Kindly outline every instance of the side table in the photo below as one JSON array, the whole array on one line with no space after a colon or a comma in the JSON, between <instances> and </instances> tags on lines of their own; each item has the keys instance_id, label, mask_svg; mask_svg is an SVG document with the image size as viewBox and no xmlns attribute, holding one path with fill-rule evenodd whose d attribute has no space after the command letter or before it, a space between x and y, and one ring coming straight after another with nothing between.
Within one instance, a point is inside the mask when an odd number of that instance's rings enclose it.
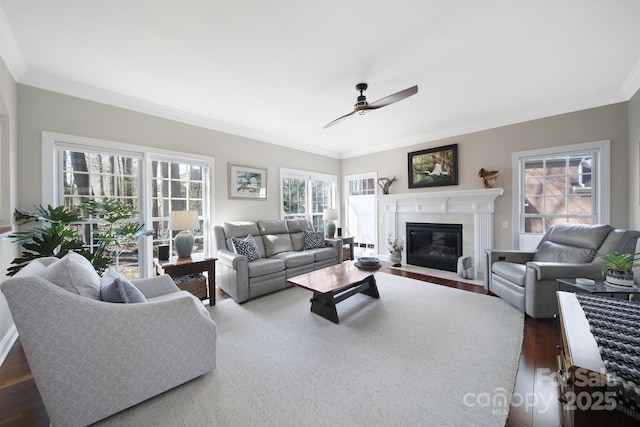
<instances>
[{"instance_id":1,"label":"side table","mask_svg":"<svg viewBox=\"0 0 640 427\"><path fill-rule=\"evenodd\" d=\"M640 288L634 286L627 289L623 289L618 287L607 286L606 282L596 280L594 286L587 286L576 283L576 279L557 279L560 291L564 291L595 294L617 298L625 299L629 299L631 294L640 294Z\"/></svg>"},{"instance_id":2,"label":"side table","mask_svg":"<svg viewBox=\"0 0 640 427\"><path fill-rule=\"evenodd\" d=\"M208 257L201 253L197 253L188 258L179 258L175 255L168 260L159 260L154 257L154 263L156 274L166 273L173 278L199 273L208 272L208 281L209 305L214 306L216 302L215 287L215 262L218 258Z\"/></svg>"},{"instance_id":3,"label":"side table","mask_svg":"<svg viewBox=\"0 0 640 427\"><path fill-rule=\"evenodd\" d=\"M350 259L348 260L353 260L355 259L354 250L354 237L352 236L335 236L335 239L341 239L343 242L343 260ZM346 246L348 246L348 252L349 256L345 257L347 250Z\"/></svg>"}]
</instances>

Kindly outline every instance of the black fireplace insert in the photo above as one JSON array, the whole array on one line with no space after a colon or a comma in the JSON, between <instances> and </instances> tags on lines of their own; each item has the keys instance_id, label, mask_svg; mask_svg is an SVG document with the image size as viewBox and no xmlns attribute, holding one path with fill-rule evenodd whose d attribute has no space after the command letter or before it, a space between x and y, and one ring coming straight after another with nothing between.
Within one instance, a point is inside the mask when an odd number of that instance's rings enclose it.
<instances>
[{"instance_id":1,"label":"black fireplace insert","mask_svg":"<svg viewBox=\"0 0 640 427\"><path fill-rule=\"evenodd\" d=\"M407 249L407 263L413 265L421 266L455 272L457 269L457 259L462 256L462 224L411 223L406 223Z\"/></svg>"}]
</instances>

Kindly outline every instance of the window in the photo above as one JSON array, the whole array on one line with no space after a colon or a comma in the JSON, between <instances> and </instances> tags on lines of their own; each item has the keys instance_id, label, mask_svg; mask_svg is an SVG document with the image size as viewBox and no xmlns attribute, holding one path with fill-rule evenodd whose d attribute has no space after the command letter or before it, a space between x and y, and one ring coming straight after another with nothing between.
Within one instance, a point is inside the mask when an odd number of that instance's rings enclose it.
<instances>
[{"instance_id":1,"label":"window","mask_svg":"<svg viewBox=\"0 0 640 427\"><path fill-rule=\"evenodd\" d=\"M336 183L336 176L289 169L281 169L281 182L282 217L283 219L302 218L306 218L311 221L315 230L324 230L325 222L322 217L324 210L335 206Z\"/></svg>"},{"instance_id":2,"label":"window","mask_svg":"<svg viewBox=\"0 0 640 427\"><path fill-rule=\"evenodd\" d=\"M211 250L208 232L211 215L210 202L212 198L210 180L213 159L199 156L188 158L182 154L158 150L152 154L147 148L112 142L43 132L43 205L64 205L71 208L78 208L83 198L114 198L124 202L140 213L136 221L143 222L148 230L152 228L155 232L152 239L144 238L139 242L128 247L119 257L117 267L124 274L132 278L150 276L152 257L157 256L157 245L171 243L175 233L167 229L170 210L194 210L198 212L201 226L199 231L194 230L196 241L194 252ZM87 249L92 250L96 247L95 235L105 224L94 218L85 218L79 228Z\"/></svg>"},{"instance_id":3,"label":"window","mask_svg":"<svg viewBox=\"0 0 640 427\"><path fill-rule=\"evenodd\" d=\"M514 171L514 177L518 177L517 196L518 217L517 221L519 234L518 245L520 249L532 248L551 225L560 223L592 224L609 222L608 202L603 199L608 198L609 166L609 141L595 143L581 144L528 152L514 153L514 168L517 163L517 171Z\"/></svg>"},{"instance_id":4,"label":"window","mask_svg":"<svg viewBox=\"0 0 640 427\"><path fill-rule=\"evenodd\" d=\"M372 255L376 255L376 245L378 232L377 227L377 212L376 189L377 174L373 172L362 174L345 176L344 182L346 190L345 199L345 207L346 217L342 224L345 228L342 235L349 236L354 236L355 256Z\"/></svg>"}]
</instances>

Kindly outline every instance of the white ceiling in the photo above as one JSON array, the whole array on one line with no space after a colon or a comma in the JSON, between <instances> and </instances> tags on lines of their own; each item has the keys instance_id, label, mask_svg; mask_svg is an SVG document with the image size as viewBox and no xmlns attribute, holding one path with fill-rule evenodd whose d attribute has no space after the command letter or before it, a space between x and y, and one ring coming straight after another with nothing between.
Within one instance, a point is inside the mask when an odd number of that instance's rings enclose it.
<instances>
[{"instance_id":1,"label":"white ceiling","mask_svg":"<svg viewBox=\"0 0 640 427\"><path fill-rule=\"evenodd\" d=\"M542 117L628 100L640 86L640 3L636 0L393 0L328 0L309 2L298 0L173 0L113 0L100 2L81 0L0 0L0 53L17 82L338 158L345 158ZM357 96L355 83L368 82L367 98L370 102L417 84L419 93L400 102L323 130L324 124L352 110Z\"/></svg>"}]
</instances>

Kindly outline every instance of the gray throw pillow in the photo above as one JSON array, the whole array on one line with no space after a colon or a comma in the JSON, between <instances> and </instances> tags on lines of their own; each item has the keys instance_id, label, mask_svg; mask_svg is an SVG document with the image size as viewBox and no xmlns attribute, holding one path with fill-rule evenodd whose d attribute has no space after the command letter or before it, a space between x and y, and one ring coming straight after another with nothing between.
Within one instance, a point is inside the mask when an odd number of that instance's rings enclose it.
<instances>
[{"instance_id":1,"label":"gray throw pillow","mask_svg":"<svg viewBox=\"0 0 640 427\"><path fill-rule=\"evenodd\" d=\"M143 303L147 301L145 297L135 286L119 273L114 270L108 270L103 276L100 281L100 295L102 301L114 303Z\"/></svg>"},{"instance_id":2,"label":"gray throw pillow","mask_svg":"<svg viewBox=\"0 0 640 427\"><path fill-rule=\"evenodd\" d=\"M42 277L54 284L70 292L96 300L100 300L100 278L90 262L86 258L79 254L70 251L58 261L54 262L46 267L42 273Z\"/></svg>"},{"instance_id":3,"label":"gray throw pillow","mask_svg":"<svg viewBox=\"0 0 640 427\"><path fill-rule=\"evenodd\" d=\"M245 239L234 237L232 237L232 242L236 253L246 256L249 262L259 259L261 256L254 239L250 233Z\"/></svg>"},{"instance_id":4,"label":"gray throw pillow","mask_svg":"<svg viewBox=\"0 0 640 427\"><path fill-rule=\"evenodd\" d=\"M304 230L304 250L316 248L321 248L325 247L324 233L321 231L317 231Z\"/></svg>"}]
</instances>

